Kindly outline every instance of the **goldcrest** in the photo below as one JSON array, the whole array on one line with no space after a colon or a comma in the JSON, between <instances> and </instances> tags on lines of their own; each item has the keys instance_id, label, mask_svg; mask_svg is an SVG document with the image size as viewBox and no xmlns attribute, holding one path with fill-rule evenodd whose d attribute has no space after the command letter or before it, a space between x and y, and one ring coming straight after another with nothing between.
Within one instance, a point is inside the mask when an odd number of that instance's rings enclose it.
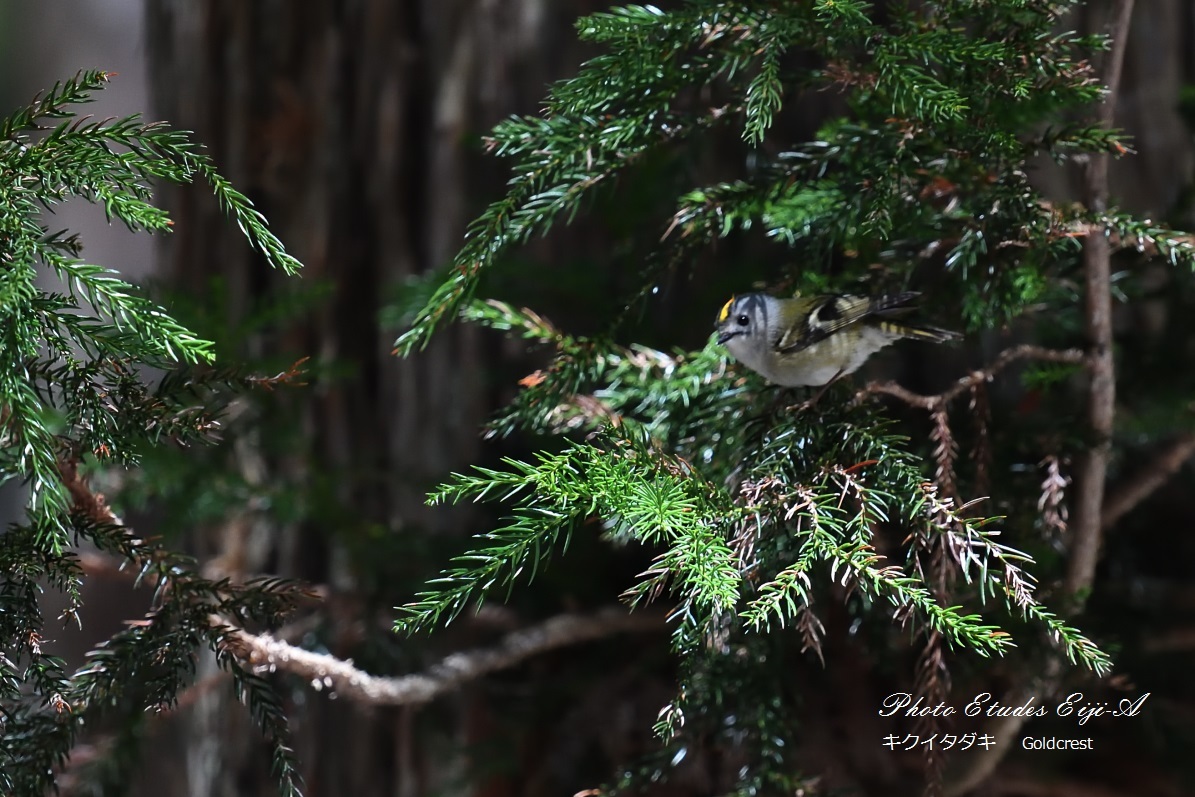
<instances>
[{"instance_id":1,"label":"goldcrest","mask_svg":"<svg viewBox=\"0 0 1195 797\"><path fill-rule=\"evenodd\" d=\"M858 369L874 353L900 339L913 338L937 343L959 338L958 332L892 320L911 311L918 292L903 293L872 298L850 295L827 295L808 297L779 298L761 293L751 293L732 297L721 309L716 319L717 340L741 363L776 384L789 387L823 386Z\"/></svg>"}]
</instances>

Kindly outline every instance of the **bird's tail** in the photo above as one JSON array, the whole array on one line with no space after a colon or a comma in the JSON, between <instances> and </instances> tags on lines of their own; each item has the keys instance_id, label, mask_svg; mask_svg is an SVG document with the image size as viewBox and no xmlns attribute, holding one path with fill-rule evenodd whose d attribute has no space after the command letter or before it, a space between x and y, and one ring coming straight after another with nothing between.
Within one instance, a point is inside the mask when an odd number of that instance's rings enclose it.
<instances>
[{"instance_id":1,"label":"bird's tail","mask_svg":"<svg viewBox=\"0 0 1195 797\"><path fill-rule=\"evenodd\" d=\"M957 332L927 325L915 325L882 320L879 325L886 333L902 337L917 339L938 343L959 339L963 336Z\"/></svg>"},{"instance_id":2,"label":"bird's tail","mask_svg":"<svg viewBox=\"0 0 1195 797\"><path fill-rule=\"evenodd\" d=\"M920 296L919 292L910 291L874 299L869 313L880 318L879 325L885 332L902 337L919 339L937 343L960 339L963 335L953 331L927 325L913 324L902 321L898 322L890 319L902 317L913 311L915 300Z\"/></svg>"}]
</instances>

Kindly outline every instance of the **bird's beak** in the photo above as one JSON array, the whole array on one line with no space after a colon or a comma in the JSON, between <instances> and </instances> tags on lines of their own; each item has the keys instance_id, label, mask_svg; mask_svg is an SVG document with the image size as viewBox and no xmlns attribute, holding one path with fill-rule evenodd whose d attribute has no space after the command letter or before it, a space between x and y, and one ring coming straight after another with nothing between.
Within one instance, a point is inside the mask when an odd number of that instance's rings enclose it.
<instances>
[{"instance_id":1,"label":"bird's beak","mask_svg":"<svg viewBox=\"0 0 1195 797\"><path fill-rule=\"evenodd\" d=\"M739 332L729 331L727 332L723 332L718 335L717 342L720 345L724 345L730 340L738 335Z\"/></svg>"}]
</instances>

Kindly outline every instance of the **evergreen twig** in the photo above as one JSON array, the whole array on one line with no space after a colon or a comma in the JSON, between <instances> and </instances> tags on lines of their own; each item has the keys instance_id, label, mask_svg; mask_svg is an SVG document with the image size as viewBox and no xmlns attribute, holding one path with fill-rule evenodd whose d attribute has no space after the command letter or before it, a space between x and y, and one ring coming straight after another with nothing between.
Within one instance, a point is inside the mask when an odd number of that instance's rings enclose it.
<instances>
[{"instance_id":1,"label":"evergreen twig","mask_svg":"<svg viewBox=\"0 0 1195 797\"><path fill-rule=\"evenodd\" d=\"M0 794L41 795L54 788L82 728L103 711L119 725L102 766L73 768L71 778L90 770L97 786L127 783L129 769L136 764L143 712L170 708L188 682L200 651L207 646L220 656L220 637L204 621L212 610L247 621L275 622L289 610L301 592L291 583L271 578L239 584L202 578L187 558L133 534L88 485L82 470L106 464L137 465L147 448L161 442L210 443L223 405L217 393L231 386L242 389L276 383L279 379L253 381L229 369L188 370L214 359L214 345L190 330L115 271L79 259L83 244L76 235L46 227L47 211L76 196L99 206L108 218L136 231L168 233L173 223L152 201L154 181L182 184L205 179L248 239L272 265L293 273L298 267L244 196L231 187L183 133L134 117L94 120L77 112L111 77L105 72L84 70L0 121L0 389L0 481L21 480L28 491L24 518L0 534L0 662ZM92 650L85 665L73 673L42 649L43 616L36 596L46 585L66 595L63 619L81 623L82 584L88 573L71 545L86 542L120 560L153 595L151 611ZM283 794L299 794L296 764L284 743L285 718L269 684L240 678L252 710L274 747L277 780Z\"/></svg>"}]
</instances>

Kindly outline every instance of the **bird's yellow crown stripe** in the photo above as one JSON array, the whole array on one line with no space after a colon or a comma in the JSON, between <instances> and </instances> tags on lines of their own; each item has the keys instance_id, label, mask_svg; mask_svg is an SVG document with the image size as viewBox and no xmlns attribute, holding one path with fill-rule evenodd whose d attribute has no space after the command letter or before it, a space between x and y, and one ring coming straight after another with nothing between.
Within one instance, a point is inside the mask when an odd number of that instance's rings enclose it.
<instances>
[{"instance_id":1,"label":"bird's yellow crown stripe","mask_svg":"<svg viewBox=\"0 0 1195 797\"><path fill-rule=\"evenodd\" d=\"M729 315L730 309L736 299L732 295L731 299L726 302L721 309L718 316L718 321L722 322L726 321Z\"/></svg>"}]
</instances>

